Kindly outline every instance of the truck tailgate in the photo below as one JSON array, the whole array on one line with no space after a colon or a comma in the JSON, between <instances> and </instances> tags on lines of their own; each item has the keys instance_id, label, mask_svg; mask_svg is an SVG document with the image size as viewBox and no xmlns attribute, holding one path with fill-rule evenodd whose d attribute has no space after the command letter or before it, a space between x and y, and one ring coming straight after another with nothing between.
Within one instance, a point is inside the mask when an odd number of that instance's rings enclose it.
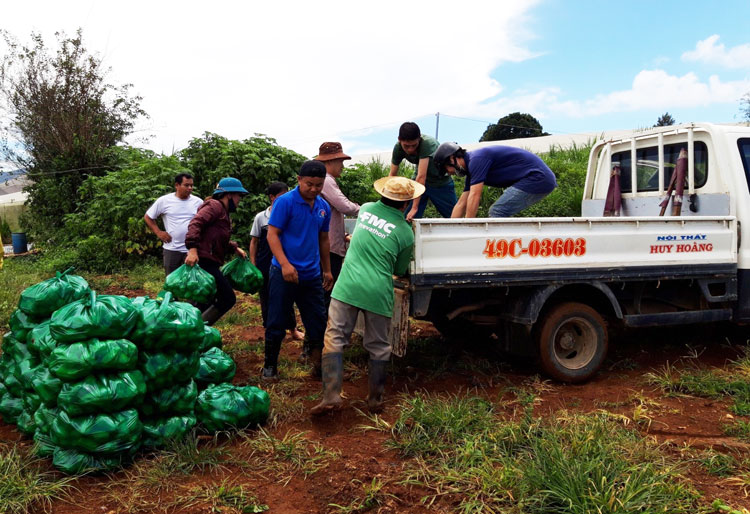
<instances>
[{"instance_id":1,"label":"truck tailgate","mask_svg":"<svg viewBox=\"0 0 750 514\"><path fill-rule=\"evenodd\" d=\"M412 276L439 274L456 275L560 269L606 269L626 267L657 267L688 265L729 265L737 263L737 221L730 216L680 218L670 217L631 217L468 219L414 219L415 237L415 255L411 270Z\"/></svg>"}]
</instances>

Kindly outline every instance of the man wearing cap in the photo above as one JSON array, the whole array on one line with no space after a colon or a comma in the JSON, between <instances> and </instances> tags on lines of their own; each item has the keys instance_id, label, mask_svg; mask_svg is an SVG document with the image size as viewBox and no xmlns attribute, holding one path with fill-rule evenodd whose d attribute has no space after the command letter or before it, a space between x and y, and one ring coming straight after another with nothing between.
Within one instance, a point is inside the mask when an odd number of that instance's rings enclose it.
<instances>
[{"instance_id":1,"label":"man wearing cap","mask_svg":"<svg viewBox=\"0 0 750 514\"><path fill-rule=\"evenodd\" d=\"M163 265L167 276L184 263L188 251L184 242L189 223L203 202L200 198L191 194L193 189L193 176L187 173L179 173L174 180L175 192L159 197L151 206L144 215L144 221L149 228L163 243ZM158 218L162 219L165 230L161 230L156 222Z\"/></svg>"},{"instance_id":2,"label":"man wearing cap","mask_svg":"<svg viewBox=\"0 0 750 514\"><path fill-rule=\"evenodd\" d=\"M377 202L364 204L361 208L339 279L334 286L325 335L322 359L323 400L310 411L314 416L336 409L342 404L343 350L348 343L359 313L363 312L365 323L363 345L369 353L369 390L367 402L371 412L380 412L383 407L383 395L386 378L386 367L390 359L391 351L389 332L394 303L392 275L405 275L411 258L414 236L411 228L404 218L404 212L409 202L419 197L426 190L422 184L404 177L383 177L373 185L382 198Z\"/></svg>"},{"instance_id":3,"label":"man wearing cap","mask_svg":"<svg viewBox=\"0 0 750 514\"><path fill-rule=\"evenodd\" d=\"M319 155L314 158L326 166L326 176L321 195L328 203L331 208L331 220L329 233L331 270L334 284L340 273L346 251L346 234L344 218L345 214L351 216L358 214L360 205L351 201L341 192L336 180L341 176L344 166L344 160L352 158L343 152L342 145L337 142L324 142L319 149ZM330 291L326 291L326 309L330 303Z\"/></svg>"},{"instance_id":4,"label":"man wearing cap","mask_svg":"<svg viewBox=\"0 0 750 514\"><path fill-rule=\"evenodd\" d=\"M417 124L413 122L404 122L399 129L398 141L394 147L392 153L390 176L398 176L399 164L405 159L418 167L412 179L425 186L425 192L418 202L412 202L406 213L406 220L410 221L414 218L422 218L429 199L443 218L449 218L457 201L453 179L444 171L439 169L434 165L432 157L439 144L435 138L422 134Z\"/></svg>"},{"instance_id":5,"label":"man wearing cap","mask_svg":"<svg viewBox=\"0 0 750 514\"><path fill-rule=\"evenodd\" d=\"M311 160L303 162L298 175L298 187L276 199L269 221L267 239L273 255L269 275L269 291L268 316L265 337L265 360L261 378L268 380L278 378L278 356L286 332L287 314L295 302L298 307L311 350L310 358L313 364L313 374L318 375L320 371L320 360L326 323L324 289L330 289L333 281L330 269L328 230L330 222L330 208L326 201L319 197L326 174L326 166L320 161Z\"/></svg>"},{"instance_id":6,"label":"man wearing cap","mask_svg":"<svg viewBox=\"0 0 750 514\"><path fill-rule=\"evenodd\" d=\"M227 177L220 180L212 196L204 201L188 226L185 242L188 252L184 263L189 266L198 265L214 277L217 288L216 298L208 305L197 305L202 312L202 318L206 324L212 325L235 304L236 298L232 285L220 270L228 254L234 253L245 259L247 254L231 238L232 227L229 215L235 211L240 201L248 192L243 186L240 180L232 177Z\"/></svg>"}]
</instances>

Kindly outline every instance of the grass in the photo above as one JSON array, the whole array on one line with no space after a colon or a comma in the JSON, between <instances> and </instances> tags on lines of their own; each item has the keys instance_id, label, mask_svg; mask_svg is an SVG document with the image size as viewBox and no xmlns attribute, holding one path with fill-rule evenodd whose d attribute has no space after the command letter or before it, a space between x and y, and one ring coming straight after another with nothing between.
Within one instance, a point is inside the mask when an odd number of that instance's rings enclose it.
<instances>
[{"instance_id":1,"label":"grass","mask_svg":"<svg viewBox=\"0 0 750 514\"><path fill-rule=\"evenodd\" d=\"M331 503L328 507L333 507L338 512L349 514L354 513L366 512L390 502L399 502L397 495L389 493L384 490L388 483L388 481L374 477L368 484L356 479L351 482L357 484L362 491L362 495L359 495L346 505L342 505Z\"/></svg>"},{"instance_id":2,"label":"grass","mask_svg":"<svg viewBox=\"0 0 750 514\"><path fill-rule=\"evenodd\" d=\"M35 258L18 257L16 258L5 258L3 269L0 269L0 282L4 286L0 288L0 328L4 332L8 325L8 321L13 311L16 310L20 293L26 288L40 281L50 277L51 275L39 269L35 265Z\"/></svg>"},{"instance_id":3,"label":"grass","mask_svg":"<svg viewBox=\"0 0 750 514\"><path fill-rule=\"evenodd\" d=\"M269 506L260 502L255 494L244 485L225 479L221 483L204 485L192 488L174 501L175 505L184 508L189 508L198 505L212 509L208 512L227 513L238 513L242 514L249 513L261 513L269 510Z\"/></svg>"},{"instance_id":4,"label":"grass","mask_svg":"<svg viewBox=\"0 0 750 514\"><path fill-rule=\"evenodd\" d=\"M653 441L601 415L573 415L560 411L556 418L546 421L525 415L516 421L499 419L491 405L482 399L469 396L439 396L418 394L401 400L399 417L391 424L376 419L370 429L389 431L392 438L385 444L410 460L402 483L427 488L430 492L421 499L426 508L443 508L442 502L449 502L457 512L516 512L535 513L694 512L697 507L697 493L682 480L680 465L667 459Z\"/></svg>"},{"instance_id":5,"label":"grass","mask_svg":"<svg viewBox=\"0 0 750 514\"><path fill-rule=\"evenodd\" d=\"M46 463L30 454L27 449L18 447L14 444L0 446L0 512L8 514L20 514L46 512L51 511L53 501L67 498L72 488L72 478L57 478L55 474L45 471Z\"/></svg>"}]
</instances>

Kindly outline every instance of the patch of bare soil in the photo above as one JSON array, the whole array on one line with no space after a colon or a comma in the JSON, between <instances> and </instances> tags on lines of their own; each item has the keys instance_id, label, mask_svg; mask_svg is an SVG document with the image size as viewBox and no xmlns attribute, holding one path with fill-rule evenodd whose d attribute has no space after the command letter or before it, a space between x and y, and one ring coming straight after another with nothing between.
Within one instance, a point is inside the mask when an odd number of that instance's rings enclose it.
<instances>
[{"instance_id":1,"label":"patch of bare soil","mask_svg":"<svg viewBox=\"0 0 750 514\"><path fill-rule=\"evenodd\" d=\"M611 336L610 355L601 372L586 384L570 385L537 379L535 415L554 416L561 411L589 413L603 409L628 418L631 427L665 444L665 452L677 455L688 446L697 449L709 448L738 457L750 456L747 445L722 433L722 425L730 420L729 400L664 396L658 388L647 384L644 374L662 369L667 363L679 367L692 363L719 367L736 358L745 342L745 333L719 324L708 327L690 327L624 332ZM220 473L193 474L179 479L195 487L228 479L249 489L275 513L323 513L337 511L330 504L346 505L363 496L362 484L369 484L375 479L386 482L388 494L372 512L451 512L453 505L439 503L428 508L419 501L428 491L397 484L406 460L393 451L385 450L386 433L359 429L369 421L358 412L367 393L367 372L353 374L344 382L345 407L340 411L314 419L305 413L267 430L280 439L290 430L307 432L306 436L339 454L325 469L308 476L299 473L286 485L273 476L262 476L250 470L228 466ZM535 365L519 360L508 362L493 351L473 349L469 355L459 344L447 345L429 323L412 323L412 336L420 341L404 359L396 359L386 390L387 401L383 419L388 422L396 420L398 396L420 392L479 395L498 405L498 411L512 417L517 414L503 400L510 398L509 387L521 387L534 381ZM119 512L116 505L107 500L107 486L125 476L123 471L107 477L81 477L69 502L55 502L53 512L67 514L105 514ZM706 505L718 497L736 508L750 504L741 488L709 474L697 464L689 467L686 477L701 492ZM236 352L237 372L234 383L266 386L258 380L263 354L252 347L263 343L263 327L253 326L242 329L240 337L249 347ZM320 382L308 376L294 395L308 411L319 400ZM215 510L203 504L164 511L169 512L237 512L229 509ZM302 344L287 340L282 347L283 355L296 360ZM0 440L21 440L15 429L0 423ZM228 442L230 452L239 443Z\"/></svg>"}]
</instances>

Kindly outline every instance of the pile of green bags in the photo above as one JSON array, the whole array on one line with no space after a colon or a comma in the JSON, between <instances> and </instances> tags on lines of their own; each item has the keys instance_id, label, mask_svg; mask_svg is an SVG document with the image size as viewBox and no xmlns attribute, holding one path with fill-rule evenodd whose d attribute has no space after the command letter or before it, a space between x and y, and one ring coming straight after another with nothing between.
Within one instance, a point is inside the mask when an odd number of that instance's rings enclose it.
<instances>
[{"instance_id":1,"label":"pile of green bags","mask_svg":"<svg viewBox=\"0 0 750 514\"><path fill-rule=\"evenodd\" d=\"M234 361L221 350L221 335L217 329L203 325L199 310L186 303L173 301L169 291L160 299L139 298L131 300L123 296L97 295L81 277L70 274L70 270L23 290L19 303L9 322L11 332L3 336L0 360L0 414L5 422L15 424L21 432L34 438L39 456L51 456L56 467L67 473L115 469L130 461L139 449L163 446L170 439L182 437L200 423L206 430L225 430L264 422L268 415L268 395L258 388L230 386L236 367Z\"/></svg>"}]
</instances>

